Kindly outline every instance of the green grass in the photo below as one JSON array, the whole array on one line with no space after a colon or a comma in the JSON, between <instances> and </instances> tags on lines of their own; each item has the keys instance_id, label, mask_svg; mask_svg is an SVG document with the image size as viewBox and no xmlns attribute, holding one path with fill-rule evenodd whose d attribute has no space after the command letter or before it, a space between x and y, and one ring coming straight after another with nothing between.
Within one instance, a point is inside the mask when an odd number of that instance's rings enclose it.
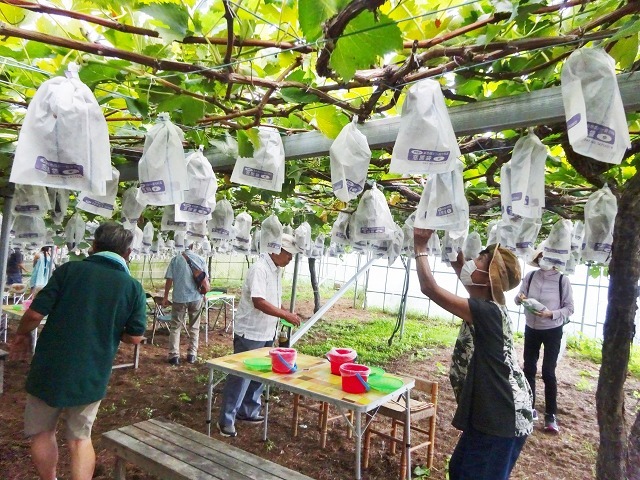
<instances>
[{"instance_id":1,"label":"green grass","mask_svg":"<svg viewBox=\"0 0 640 480\"><path fill-rule=\"evenodd\" d=\"M310 332L305 338L303 344L296 345L299 351L308 355L322 356L334 347L345 347L354 348L358 353L358 361L370 365L383 365L408 353L414 361L420 361L430 356L429 347L452 346L456 339L458 328L449 323L437 319L423 320L408 318L405 323L404 334L402 340L395 338L390 347L387 341L395 325L395 317L379 314L373 320L364 321L352 318L330 323L323 324L320 328Z\"/></svg>"},{"instance_id":2,"label":"green grass","mask_svg":"<svg viewBox=\"0 0 640 480\"><path fill-rule=\"evenodd\" d=\"M572 335L567 338L567 350L571 352L574 357L585 359L600 365L602 361L602 341L597 339L587 337L581 334ZM629 373L635 377L640 378L640 346L636 345L631 345L631 353L628 367Z\"/></svg>"}]
</instances>

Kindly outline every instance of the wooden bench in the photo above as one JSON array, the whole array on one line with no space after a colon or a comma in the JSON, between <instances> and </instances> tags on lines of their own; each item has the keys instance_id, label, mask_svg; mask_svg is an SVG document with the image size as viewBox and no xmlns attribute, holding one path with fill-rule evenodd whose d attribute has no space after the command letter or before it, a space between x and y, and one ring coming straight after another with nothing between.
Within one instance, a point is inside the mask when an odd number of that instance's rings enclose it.
<instances>
[{"instance_id":1,"label":"wooden bench","mask_svg":"<svg viewBox=\"0 0 640 480\"><path fill-rule=\"evenodd\" d=\"M0 350L0 394L4 393L3 392L4 371L4 367L5 361L9 353L3 350Z\"/></svg>"},{"instance_id":2,"label":"wooden bench","mask_svg":"<svg viewBox=\"0 0 640 480\"><path fill-rule=\"evenodd\" d=\"M103 445L116 453L116 466L114 479L125 480L125 462L131 462L146 472L165 480L311 480L311 478L223 442L209 437L186 427L161 419L152 419L104 433L102 437Z\"/></svg>"}]
</instances>

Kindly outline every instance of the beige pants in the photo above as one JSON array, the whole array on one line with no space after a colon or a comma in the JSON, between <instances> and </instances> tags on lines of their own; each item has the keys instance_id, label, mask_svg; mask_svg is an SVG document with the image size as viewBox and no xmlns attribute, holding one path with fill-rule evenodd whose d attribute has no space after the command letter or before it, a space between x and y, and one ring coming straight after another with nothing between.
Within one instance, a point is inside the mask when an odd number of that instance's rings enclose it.
<instances>
[{"instance_id":1,"label":"beige pants","mask_svg":"<svg viewBox=\"0 0 640 480\"><path fill-rule=\"evenodd\" d=\"M27 398L24 419L24 429L26 437L30 437L43 432L55 431L59 417L65 421L66 429L66 438L69 440L78 440L89 439L91 435L92 426L96 418L101 400L90 404L73 407L51 407L42 400L27 393Z\"/></svg>"},{"instance_id":2,"label":"beige pants","mask_svg":"<svg viewBox=\"0 0 640 480\"><path fill-rule=\"evenodd\" d=\"M172 303L172 317L170 329L170 336L169 341L170 345L169 358L180 357L180 341L181 331L185 316L188 312L188 319L189 341L188 354L197 355L200 329L200 312L203 299L198 301L186 303Z\"/></svg>"}]
</instances>

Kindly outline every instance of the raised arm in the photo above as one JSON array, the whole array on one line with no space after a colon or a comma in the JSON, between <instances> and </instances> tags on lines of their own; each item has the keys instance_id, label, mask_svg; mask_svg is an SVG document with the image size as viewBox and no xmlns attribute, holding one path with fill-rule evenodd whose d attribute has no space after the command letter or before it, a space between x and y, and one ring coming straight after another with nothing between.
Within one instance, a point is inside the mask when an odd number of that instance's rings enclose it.
<instances>
[{"instance_id":1,"label":"raised arm","mask_svg":"<svg viewBox=\"0 0 640 480\"><path fill-rule=\"evenodd\" d=\"M431 229L426 229L414 228L414 249L416 256L416 265L421 292L437 304L454 315L458 316L468 323L471 323L471 313L467 299L458 296L439 286L435 280L431 271L426 250L426 245L433 232Z\"/></svg>"}]
</instances>

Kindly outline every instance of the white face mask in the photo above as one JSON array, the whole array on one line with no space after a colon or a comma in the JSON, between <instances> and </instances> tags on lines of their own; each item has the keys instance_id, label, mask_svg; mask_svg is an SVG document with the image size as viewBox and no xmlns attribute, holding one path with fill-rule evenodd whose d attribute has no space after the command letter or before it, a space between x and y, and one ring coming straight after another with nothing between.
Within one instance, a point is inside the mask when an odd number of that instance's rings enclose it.
<instances>
[{"instance_id":1,"label":"white face mask","mask_svg":"<svg viewBox=\"0 0 640 480\"><path fill-rule=\"evenodd\" d=\"M465 262L461 270L460 275L460 279L461 283L465 286L487 286L487 284L478 284L474 283L471 277L473 273L477 270L488 274L488 272L477 268L475 261L472 259Z\"/></svg>"},{"instance_id":2,"label":"white face mask","mask_svg":"<svg viewBox=\"0 0 640 480\"><path fill-rule=\"evenodd\" d=\"M553 266L551 266L545 263L541 264L539 262L539 268L544 271L548 271L553 269Z\"/></svg>"}]
</instances>

